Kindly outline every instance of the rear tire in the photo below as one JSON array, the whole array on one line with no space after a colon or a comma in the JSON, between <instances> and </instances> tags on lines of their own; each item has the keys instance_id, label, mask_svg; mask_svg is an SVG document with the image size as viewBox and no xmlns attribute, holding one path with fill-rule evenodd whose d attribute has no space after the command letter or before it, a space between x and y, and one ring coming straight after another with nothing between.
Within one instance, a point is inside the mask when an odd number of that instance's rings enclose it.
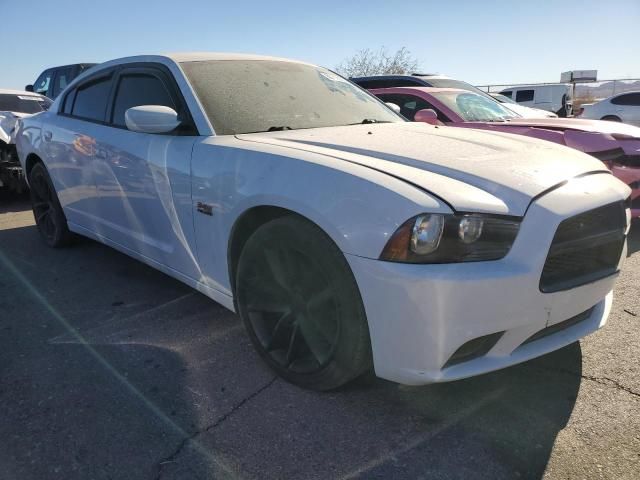
<instances>
[{"instance_id":1,"label":"rear tire","mask_svg":"<svg viewBox=\"0 0 640 480\"><path fill-rule=\"evenodd\" d=\"M326 234L315 225L296 216L285 216L271 221L258 228L247 241L239 258L236 279L236 295L238 310L254 346L269 366L291 383L314 390L331 390L344 385L370 369L372 364L368 326L360 294L351 270L343 254Z\"/></svg>"},{"instance_id":2,"label":"rear tire","mask_svg":"<svg viewBox=\"0 0 640 480\"><path fill-rule=\"evenodd\" d=\"M29 173L30 194L34 216L38 230L46 244L50 247L55 248L63 247L69 245L73 238L73 234L68 230L67 221L50 177L46 168L43 163L36 163Z\"/></svg>"},{"instance_id":3,"label":"rear tire","mask_svg":"<svg viewBox=\"0 0 640 480\"><path fill-rule=\"evenodd\" d=\"M623 121L618 117L613 115L609 115L602 117L601 120L608 121L619 122Z\"/></svg>"}]
</instances>

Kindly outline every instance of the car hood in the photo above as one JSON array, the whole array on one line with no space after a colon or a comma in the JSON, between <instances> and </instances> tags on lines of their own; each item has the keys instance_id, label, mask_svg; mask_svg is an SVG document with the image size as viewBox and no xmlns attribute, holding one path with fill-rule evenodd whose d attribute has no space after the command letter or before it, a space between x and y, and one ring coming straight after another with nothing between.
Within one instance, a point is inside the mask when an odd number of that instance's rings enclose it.
<instances>
[{"instance_id":1,"label":"car hood","mask_svg":"<svg viewBox=\"0 0 640 480\"><path fill-rule=\"evenodd\" d=\"M315 153L362 165L404 180L439 197L457 211L476 211L523 216L532 199L549 189L577 176L591 172L608 172L603 163L585 154L547 142L520 136L441 126L437 127L419 123L402 122L398 123L349 126L241 135L236 136L241 140Z\"/></svg>"},{"instance_id":2,"label":"car hood","mask_svg":"<svg viewBox=\"0 0 640 480\"><path fill-rule=\"evenodd\" d=\"M527 107L522 105L514 104L502 104L502 106L509 109L518 114L522 116L522 120L544 118L554 118L552 113L541 109Z\"/></svg>"},{"instance_id":3,"label":"car hood","mask_svg":"<svg viewBox=\"0 0 640 480\"><path fill-rule=\"evenodd\" d=\"M524 118L519 118L508 120L507 125L512 125L565 130L568 129L589 132L594 132L612 134L640 139L640 127L625 124L618 122L570 118L542 118L538 119Z\"/></svg>"}]
</instances>

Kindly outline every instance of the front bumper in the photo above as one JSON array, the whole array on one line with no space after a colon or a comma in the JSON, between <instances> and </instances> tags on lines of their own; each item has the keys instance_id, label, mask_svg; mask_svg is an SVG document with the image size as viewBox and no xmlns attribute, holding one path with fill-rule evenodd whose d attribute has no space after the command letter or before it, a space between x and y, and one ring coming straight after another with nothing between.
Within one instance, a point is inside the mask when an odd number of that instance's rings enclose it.
<instances>
[{"instance_id":1,"label":"front bumper","mask_svg":"<svg viewBox=\"0 0 640 480\"><path fill-rule=\"evenodd\" d=\"M524 361L552 351L574 342L604 325L611 307L615 275L568 290L543 294L539 288L540 278L547 254L557 227L562 220L612 202L624 200L630 191L612 176L600 174L576 179L536 200L528 209L513 247L506 257L497 261L472 263L416 265L387 262L347 255L361 292L369 324L376 373L379 377L405 384L415 385L454 380L485 373ZM497 342L483 355L464 362L445 367L446 363L457 350L468 341L499 332L504 332ZM524 343L534 334L593 308L584 320L532 342ZM624 248L620 262L627 256Z\"/></svg>"}]
</instances>

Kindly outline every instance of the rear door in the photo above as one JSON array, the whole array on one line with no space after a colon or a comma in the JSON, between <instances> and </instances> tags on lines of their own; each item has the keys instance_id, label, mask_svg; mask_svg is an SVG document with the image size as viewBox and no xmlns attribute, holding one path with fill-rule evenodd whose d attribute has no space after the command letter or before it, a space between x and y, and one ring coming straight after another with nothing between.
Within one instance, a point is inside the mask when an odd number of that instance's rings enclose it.
<instances>
[{"instance_id":1,"label":"rear door","mask_svg":"<svg viewBox=\"0 0 640 480\"><path fill-rule=\"evenodd\" d=\"M96 185L94 176L96 156L96 139L104 122L108 97L112 87L113 71L106 71L92 77L65 95L57 112L49 111L47 115L48 122L43 122L43 149L47 162L47 167L55 184L62 205L69 222L79 227L93 231L97 226L97 214L98 210Z\"/></svg>"},{"instance_id":2,"label":"rear door","mask_svg":"<svg viewBox=\"0 0 640 480\"><path fill-rule=\"evenodd\" d=\"M97 138L96 153L98 157L96 180L100 205L101 235L122 246L192 278L199 278L194 246L190 170L191 152L197 136L177 86L169 71L148 65L142 66L127 66L119 70L114 81L112 99L108 108L106 122ZM183 125L173 132L166 134L148 134L128 130L125 121L125 110L140 105L160 105L172 108L182 115Z\"/></svg>"}]
</instances>

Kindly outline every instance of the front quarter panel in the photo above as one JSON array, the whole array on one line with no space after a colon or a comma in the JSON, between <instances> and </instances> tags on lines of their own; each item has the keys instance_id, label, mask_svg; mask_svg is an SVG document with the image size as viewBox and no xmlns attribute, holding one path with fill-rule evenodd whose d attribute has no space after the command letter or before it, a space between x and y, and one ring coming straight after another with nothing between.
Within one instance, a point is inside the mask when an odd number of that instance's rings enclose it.
<instances>
[{"instance_id":1,"label":"front quarter panel","mask_svg":"<svg viewBox=\"0 0 640 480\"><path fill-rule=\"evenodd\" d=\"M425 212L451 213L448 206L419 189L386 174L364 167L321 155L297 151L293 159L284 148L241 141L232 136L209 137L195 145L192 162L193 194L194 210L199 202L211 206L211 216L194 211L198 257L209 286L228 294L232 291L228 274L227 251L229 238L236 220L253 207L272 206L290 210L314 222L328 234L343 252L369 258L378 258L388 239L403 222L415 215Z\"/></svg>"}]
</instances>

